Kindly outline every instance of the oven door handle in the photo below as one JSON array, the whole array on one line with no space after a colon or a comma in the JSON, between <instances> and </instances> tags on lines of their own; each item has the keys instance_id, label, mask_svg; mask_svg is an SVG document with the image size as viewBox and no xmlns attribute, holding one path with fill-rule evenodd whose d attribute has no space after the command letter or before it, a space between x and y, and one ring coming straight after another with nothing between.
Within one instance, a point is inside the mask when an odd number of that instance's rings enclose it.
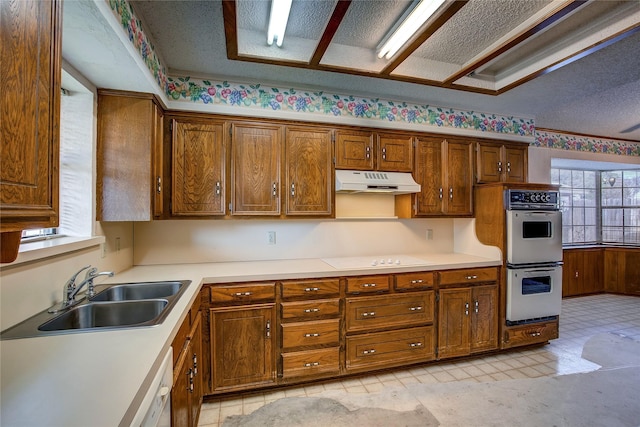
<instances>
[{"instance_id":1,"label":"oven door handle","mask_svg":"<svg viewBox=\"0 0 640 427\"><path fill-rule=\"evenodd\" d=\"M523 272L526 273L540 273L549 272L553 272L556 270L554 269L539 269L537 270L527 270Z\"/></svg>"}]
</instances>

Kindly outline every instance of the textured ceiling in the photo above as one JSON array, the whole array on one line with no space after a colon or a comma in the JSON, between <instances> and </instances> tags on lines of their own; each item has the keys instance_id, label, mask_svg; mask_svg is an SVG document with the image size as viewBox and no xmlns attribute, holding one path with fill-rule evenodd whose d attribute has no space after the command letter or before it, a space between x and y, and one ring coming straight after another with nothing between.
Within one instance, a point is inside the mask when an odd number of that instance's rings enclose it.
<instances>
[{"instance_id":1,"label":"textured ceiling","mask_svg":"<svg viewBox=\"0 0 640 427\"><path fill-rule=\"evenodd\" d=\"M616 138L640 140L640 129L626 133L620 132L640 123L640 32L554 71L539 76L496 96L421 84L311 69L228 59L221 1L165 1L130 1L170 72L198 76L306 88L318 88L339 93L386 98L470 110L490 111L499 114L534 117L538 127ZM92 1L65 1L65 19L63 57L98 86L144 91L145 82L117 71L116 66L126 66L125 61L110 54L115 44L101 36L104 24L90 11L81 13L76 10L90 7L76 5ZM374 54L362 59L352 52L372 51L410 2L395 0L353 0L325 56L333 50L354 67L364 62L374 67L381 66ZM292 19L285 40L285 52L289 41L308 41L315 47L317 38L326 24L335 1L293 0L307 7L317 3L326 6L317 16L292 8ZM431 57L441 60L433 62L464 61L488 42L479 35L477 46L473 35L477 28L489 25L476 15L468 19L472 29L463 39L443 40L429 50ZM254 32L255 52L267 53L266 31L257 29L265 26L270 2L259 0L237 0L238 15L249 13L251 19L239 20L238 26ZM523 19L508 13L509 4L521 0L474 0L474 7L485 5L484 12L501 3L498 12L509 15L503 29L507 30ZM523 7L540 8L542 1L515 5L520 11ZM640 2L622 2L631 8L640 11ZM496 61L492 66L501 68L510 63ZM137 88L124 87L130 79ZM74 14L75 23L67 19L67 14ZM460 22L461 28L466 27L466 22ZM612 6L621 2L606 2ZM357 27L358 22L368 24Z\"/></svg>"}]
</instances>

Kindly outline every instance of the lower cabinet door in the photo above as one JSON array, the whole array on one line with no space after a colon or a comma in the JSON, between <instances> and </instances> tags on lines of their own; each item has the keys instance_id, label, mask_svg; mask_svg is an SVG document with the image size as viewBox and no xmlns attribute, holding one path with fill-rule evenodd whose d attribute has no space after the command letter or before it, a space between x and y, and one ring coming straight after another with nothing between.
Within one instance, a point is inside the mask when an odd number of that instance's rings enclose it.
<instances>
[{"instance_id":1,"label":"lower cabinet door","mask_svg":"<svg viewBox=\"0 0 640 427\"><path fill-rule=\"evenodd\" d=\"M489 285L487 286L478 286L472 288L471 327L471 352L478 352L498 349L498 309L498 285Z\"/></svg>"},{"instance_id":2,"label":"lower cabinet door","mask_svg":"<svg viewBox=\"0 0 640 427\"><path fill-rule=\"evenodd\" d=\"M433 326L421 327L374 333L348 337L346 339L346 367L348 371L369 370L385 367L400 365L412 362L430 361L434 359L434 333Z\"/></svg>"},{"instance_id":3,"label":"lower cabinet door","mask_svg":"<svg viewBox=\"0 0 640 427\"><path fill-rule=\"evenodd\" d=\"M191 427L191 387L190 380L192 372L190 361L191 346L189 342L183 352L181 352L178 360L174 368L173 386L171 392L171 409L172 427Z\"/></svg>"},{"instance_id":4,"label":"lower cabinet door","mask_svg":"<svg viewBox=\"0 0 640 427\"><path fill-rule=\"evenodd\" d=\"M249 385L259 385L273 383L275 379L274 337L276 312L274 303L257 305L230 307L210 310L213 387L215 391L222 391L226 389L239 389Z\"/></svg>"},{"instance_id":5,"label":"lower cabinet door","mask_svg":"<svg viewBox=\"0 0 640 427\"><path fill-rule=\"evenodd\" d=\"M312 376L329 373L334 374L339 374L339 347L321 349L284 353L282 354L283 372L283 379L307 376Z\"/></svg>"},{"instance_id":6,"label":"lower cabinet door","mask_svg":"<svg viewBox=\"0 0 640 427\"><path fill-rule=\"evenodd\" d=\"M469 354L471 349L470 340L470 331L471 291L467 288L460 289L441 289L440 293L438 327L438 357L440 358L460 356Z\"/></svg>"}]
</instances>

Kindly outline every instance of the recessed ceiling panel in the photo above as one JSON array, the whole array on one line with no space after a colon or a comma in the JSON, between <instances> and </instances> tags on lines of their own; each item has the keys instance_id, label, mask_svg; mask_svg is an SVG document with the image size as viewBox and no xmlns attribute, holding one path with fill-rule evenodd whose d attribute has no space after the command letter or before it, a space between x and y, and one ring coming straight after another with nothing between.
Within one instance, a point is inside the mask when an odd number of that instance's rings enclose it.
<instances>
[{"instance_id":1,"label":"recessed ceiling panel","mask_svg":"<svg viewBox=\"0 0 640 427\"><path fill-rule=\"evenodd\" d=\"M285 34L283 46L279 47L274 44L270 46L266 42L271 2L266 0L259 1L253 0L236 0L238 54L241 55L291 61L308 62L312 56L324 31L338 0L293 0Z\"/></svg>"},{"instance_id":2,"label":"recessed ceiling panel","mask_svg":"<svg viewBox=\"0 0 640 427\"><path fill-rule=\"evenodd\" d=\"M358 69L368 71L379 71L383 69L387 62L377 58L376 49L378 45L412 3L410 0L353 0L350 5L333 39L321 61L321 65L329 65L343 68Z\"/></svg>"}]
</instances>

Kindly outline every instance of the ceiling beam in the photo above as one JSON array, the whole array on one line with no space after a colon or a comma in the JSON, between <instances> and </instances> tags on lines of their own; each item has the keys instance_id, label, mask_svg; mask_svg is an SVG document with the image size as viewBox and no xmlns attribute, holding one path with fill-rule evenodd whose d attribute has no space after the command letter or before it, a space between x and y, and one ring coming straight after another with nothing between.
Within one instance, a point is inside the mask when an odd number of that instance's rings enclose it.
<instances>
[{"instance_id":1,"label":"ceiling beam","mask_svg":"<svg viewBox=\"0 0 640 427\"><path fill-rule=\"evenodd\" d=\"M227 55L228 59L238 59L237 25L236 0L225 0L227 1L222 1L223 15Z\"/></svg>"},{"instance_id":2,"label":"ceiling beam","mask_svg":"<svg viewBox=\"0 0 640 427\"><path fill-rule=\"evenodd\" d=\"M444 86L449 86L461 78L468 75L480 67L508 51L537 34L542 32L587 2L586 0L575 0L567 2L558 8L557 8L518 34L503 44L467 65L454 74L446 78L443 82Z\"/></svg>"},{"instance_id":3,"label":"ceiling beam","mask_svg":"<svg viewBox=\"0 0 640 427\"><path fill-rule=\"evenodd\" d=\"M343 19L350 5L352 0L338 0L332 15L316 48L310 61L310 65L319 65L321 60L329 46Z\"/></svg>"},{"instance_id":4,"label":"ceiling beam","mask_svg":"<svg viewBox=\"0 0 640 427\"><path fill-rule=\"evenodd\" d=\"M424 28L410 43L395 56L393 60L388 63L379 73L383 76L388 76L411 55L430 37L462 8L466 4L468 0L456 0L449 4L447 8L429 25Z\"/></svg>"}]
</instances>

